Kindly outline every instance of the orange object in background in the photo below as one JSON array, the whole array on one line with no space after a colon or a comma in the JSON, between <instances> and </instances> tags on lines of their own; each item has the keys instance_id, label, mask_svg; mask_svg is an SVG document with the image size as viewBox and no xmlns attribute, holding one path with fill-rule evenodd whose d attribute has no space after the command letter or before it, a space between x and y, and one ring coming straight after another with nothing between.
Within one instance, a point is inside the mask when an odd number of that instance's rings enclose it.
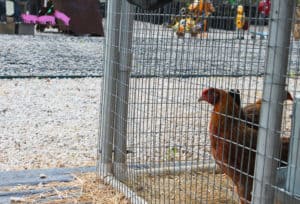
<instances>
[{"instance_id":1,"label":"orange object in background","mask_svg":"<svg viewBox=\"0 0 300 204\"><path fill-rule=\"evenodd\" d=\"M214 8L212 3L208 0L204 1L206 0L196 0L191 4L189 5L188 10L193 13L198 15L202 15L204 11L205 16L209 16L212 12L215 12L215 8Z\"/></svg>"},{"instance_id":2,"label":"orange object in background","mask_svg":"<svg viewBox=\"0 0 300 204\"><path fill-rule=\"evenodd\" d=\"M211 15L211 13L215 12L215 9L212 3L208 0L196 0L191 4L189 5L188 10L192 13L197 16L203 16L207 17ZM203 19L203 31L206 32L207 30L207 19Z\"/></svg>"},{"instance_id":3,"label":"orange object in background","mask_svg":"<svg viewBox=\"0 0 300 204\"><path fill-rule=\"evenodd\" d=\"M185 30L185 29L183 25L180 25L178 29L178 32L184 32Z\"/></svg>"},{"instance_id":4,"label":"orange object in background","mask_svg":"<svg viewBox=\"0 0 300 204\"><path fill-rule=\"evenodd\" d=\"M193 12L197 12L201 13L203 10L203 0L199 0L201 1L195 1L194 3L190 4L188 8L189 10L189 11Z\"/></svg>"}]
</instances>

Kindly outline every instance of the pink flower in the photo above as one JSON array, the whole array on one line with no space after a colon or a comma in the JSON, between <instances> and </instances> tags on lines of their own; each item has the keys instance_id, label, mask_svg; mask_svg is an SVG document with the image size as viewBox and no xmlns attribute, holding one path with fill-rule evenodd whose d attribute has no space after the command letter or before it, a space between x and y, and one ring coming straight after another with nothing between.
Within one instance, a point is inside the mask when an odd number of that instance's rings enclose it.
<instances>
[{"instance_id":1,"label":"pink flower","mask_svg":"<svg viewBox=\"0 0 300 204\"><path fill-rule=\"evenodd\" d=\"M38 17L34 15L26 14L21 14L21 17L24 23L31 24L35 24L37 21Z\"/></svg>"},{"instance_id":2,"label":"pink flower","mask_svg":"<svg viewBox=\"0 0 300 204\"><path fill-rule=\"evenodd\" d=\"M55 10L54 15L57 19L61 20L66 26L70 26L69 25L70 18L63 13L57 10Z\"/></svg>"},{"instance_id":3,"label":"pink flower","mask_svg":"<svg viewBox=\"0 0 300 204\"><path fill-rule=\"evenodd\" d=\"M56 24L55 19L55 17L54 16L44 15L43 16L39 16L37 20L38 23L43 24L43 25L48 24L52 25L52 26Z\"/></svg>"}]
</instances>

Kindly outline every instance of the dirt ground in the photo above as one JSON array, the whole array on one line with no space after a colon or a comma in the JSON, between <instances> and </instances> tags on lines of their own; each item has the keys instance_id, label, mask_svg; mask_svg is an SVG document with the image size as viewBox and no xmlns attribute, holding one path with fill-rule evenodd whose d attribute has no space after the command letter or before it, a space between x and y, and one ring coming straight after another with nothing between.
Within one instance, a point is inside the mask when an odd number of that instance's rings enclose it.
<instances>
[{"instance_id":1,"label":"dirt ground","mask_svg":"<svg viewBox=\"0 0 300 204\"><path fill-rule=\"evenodd\" d=\"M132 187L138 194L140 196L150 203L190 203L192 204L201 203L216 204L214 203L238 204L238 198L234 191L235 191L234 186L231 180L224 174L219 173L214 171L208 172L199 171L197 172L188 172L175 175L164 175L162 176L146 175L137 180L137 183L132 184Z\"/></svg>"}]
</instances>

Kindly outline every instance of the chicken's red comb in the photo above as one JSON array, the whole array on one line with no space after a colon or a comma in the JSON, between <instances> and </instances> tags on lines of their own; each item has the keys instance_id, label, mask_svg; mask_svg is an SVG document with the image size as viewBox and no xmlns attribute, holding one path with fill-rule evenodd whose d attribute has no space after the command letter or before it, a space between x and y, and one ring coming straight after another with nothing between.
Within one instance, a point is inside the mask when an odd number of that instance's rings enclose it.
<instances>
[{"instance_id":1,"label":"chicken's red comb","mask_svg":"<svg viewBox=\"0 0 300 204\"><path fill-rule=\"evenodd\" d=\"M210 88L206 88L202 90L202 95L207 94Z\"/></svg>"},{"instance_id":2,"label":"chicken's red comb","mask_svg":"<svg viewBox=\"0 0 300 204\"><path fill-rule=\"evenodd\" d=\"M216 88L210 87L208 88L206 88L202 90L202 94L207 94L208 92L214 90L212 91L216 90Z\"/></svg>"}]
</instances>

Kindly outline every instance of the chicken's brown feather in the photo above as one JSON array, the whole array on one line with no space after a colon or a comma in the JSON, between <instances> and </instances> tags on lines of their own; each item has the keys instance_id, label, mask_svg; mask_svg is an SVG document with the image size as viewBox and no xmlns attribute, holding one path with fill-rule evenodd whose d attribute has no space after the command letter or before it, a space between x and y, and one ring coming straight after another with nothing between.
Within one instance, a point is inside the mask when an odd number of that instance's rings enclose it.
<instances>
[{"instance_id":1,"label":"chicken's brown feather","mask_svg":"<svg viewBox=\"0 0 300 204\"><path fill-rule=\"evenodd\" d=\"M246 203L245 200L251 200L252 178L247 175L253 176L254 172L255 157L255 153L252 149L256 147L257 135L257 130L250 128L244 123L239 120L239 107L234 102L230 96L229 98L226 91L218 90L220 94L219 102L215 104L211 117L209 129L210 129L211 152L216 161L224 173L228 175L233 181L237 187L239 195L242 203Z\"/></svg>"},{"instance_id":2,"label":"chicken's brown feather","mask_svg":"<svg viewBox=\"0 0 300 204\"><path fill-rule=\"evenodd\" d=\"M260 99L255 102L256 103L246 105L246 106L242 108L242 116L244 116L243 120L244 119L250 123L247 124L251 127L258 129L258 127L260 116L260 112L262 104L262 99ZM284 100L293 100L293 98L290 92L289 91L285 91L285 95ZM236 92L235 94L237 94Z\"/></svg>"},{"instance_id":3,"label":"chicken's brown feather","mask_svg":"<svg viewBox=\"0 0 300 204\"><path fill-rule=\"evenodd\" d=\"M230 97L229 93L223 90L211 88L203 90L200 100L204 100L213 105L214 108L211 114L209 129L211 145L211 152L217 163L223 172L230 177L236 186L242 204L249 203L251 202L251 195L253 180L258 132L258 130L253 125L249 125L247 119L242 118L242 121L240 117L244 117L244 113L240 106L235 103L234 97ZM281 141L282 148L281 157L282 160L287 161L289 142L289 138L286 138ZM213 96L217 96L217 100L214 100ZM255 107L256 110L260 110L260 107ZM262 103L258 101L257 105Z\"/></svg>"}]
</instances>

